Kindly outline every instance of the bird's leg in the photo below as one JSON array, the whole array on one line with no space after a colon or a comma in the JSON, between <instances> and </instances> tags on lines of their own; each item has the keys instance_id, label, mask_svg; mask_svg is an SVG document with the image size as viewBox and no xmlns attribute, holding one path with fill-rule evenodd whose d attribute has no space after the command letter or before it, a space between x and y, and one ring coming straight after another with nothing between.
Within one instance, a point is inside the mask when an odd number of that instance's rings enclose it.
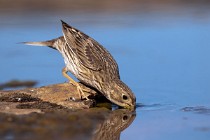
<instances>
[{"instance_id":1,"label":"bird's leg","mask_svg":"<svg viewBox=\"0 0 210 140\"><path fill-rule=\"evenodd\" d=\"M67 73L68 72L66 67L65 66L62 70L62 73L64 77L68 79L70 83L71 83L78 88L77 89L77 90L81 99L83 99L83 96L86 100L90 100L88 98L88 96L86 96L82 89L81 88L81 87L78 82L74 81Z\"/></svg>"}]
</instances>

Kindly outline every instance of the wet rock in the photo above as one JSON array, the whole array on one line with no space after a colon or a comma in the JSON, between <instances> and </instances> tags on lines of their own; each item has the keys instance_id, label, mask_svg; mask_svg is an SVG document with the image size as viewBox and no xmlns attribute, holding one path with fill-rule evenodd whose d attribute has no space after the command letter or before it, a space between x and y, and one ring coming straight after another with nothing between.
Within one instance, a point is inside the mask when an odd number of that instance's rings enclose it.
<instances>
[{"instance_id":1,"label":"wet rock","mask_svg":"<svg viewBox=\"0 0 210 140\"><path fill-rule=\"evenodd\" d=\"M39 109L34 109L34 108L32 109L27 109L29 108L25 109L20 108L22 109L20 109L16 107L22 103L18 103L4 102L0 102L0 111L1 113L12 114L18 115L29 114L33 112L40 113L41 113L41 110Z\"/></svg>"},{"instance_id":2,"label":"wet rock","mask_svg":"<svg viewBox=\"0 0 210 140\"><path fill-rule=\"evenodd\" d=\"M81 100L81 97L79 97L79 94L76 88L76 87L69 83L60 83L62 84L58 84L40 87L41 88L28 88L20 90L0 91L0 102L2 103L2 109L6 108L10 106L11 103L13 110L12 112L10 109L9 113L12 113L17 114L14 109L16 105L16 107L18 112L20 111L18 109L24 108L25 109L35 109L47 110L57 108L66 108L75 110L76 109L84 109L92 107L94 107L96 102L94 99L95 96L97 96L97 92L83 85L81 85L85 92L88 96L91 96L91 99L87 100ZM10 102L10 105L9 103L5 104L3 104L5 102ZM5 113L6 113L7 110L1 111ZM71 100L72 97L75 100ZM37 112L37 110L36 111L33 112Z\"/></svg>"}]
</instances>

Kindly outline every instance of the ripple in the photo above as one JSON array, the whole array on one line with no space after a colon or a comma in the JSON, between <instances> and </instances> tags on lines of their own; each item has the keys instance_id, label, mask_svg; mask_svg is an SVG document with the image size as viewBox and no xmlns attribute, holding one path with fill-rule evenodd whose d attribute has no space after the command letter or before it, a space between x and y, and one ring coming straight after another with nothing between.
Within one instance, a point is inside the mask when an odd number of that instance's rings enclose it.
<instances>
[{"instance_id":1,"label":"ripple","mask_svg":"<svg viewBox=\"0 0 210 140\"><path fill-rule=\"evenodd\" d=\"M141 108L141 110L151 111L160 110L172 110L176 109L177 106L174 104L162 104L158 103L148 104L137 103L136 106L136 108Z\"/></svg>"},{"instance_id":2,"label":"ripple","mask_svg":"<svg viewBox=\"0 0 210 140\"><path fill-rule=\"evenodd\" d=\"M200 114L209 115L210 115L210 108L204 107L206 106L197 106L193 107L185 107L181 109L181 111L186 112L191 112Z\"/></svg>"}]
</instances>

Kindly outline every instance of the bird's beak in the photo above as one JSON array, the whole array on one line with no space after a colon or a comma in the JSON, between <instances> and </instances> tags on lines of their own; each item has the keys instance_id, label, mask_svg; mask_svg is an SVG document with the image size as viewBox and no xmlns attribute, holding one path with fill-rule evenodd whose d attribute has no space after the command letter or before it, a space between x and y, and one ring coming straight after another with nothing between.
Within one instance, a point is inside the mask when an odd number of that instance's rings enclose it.
<instances>
[{"instance_id":1,"label":"bird's beak","mask_svg":"<svg viewBox=\"0 0 210 140\"><path fill-rule=\"evenodd\" d=\"M134 110L135 110L136 106L134 105L128 105L124 107L125 109Z\"/></svg>"}]
</instances>

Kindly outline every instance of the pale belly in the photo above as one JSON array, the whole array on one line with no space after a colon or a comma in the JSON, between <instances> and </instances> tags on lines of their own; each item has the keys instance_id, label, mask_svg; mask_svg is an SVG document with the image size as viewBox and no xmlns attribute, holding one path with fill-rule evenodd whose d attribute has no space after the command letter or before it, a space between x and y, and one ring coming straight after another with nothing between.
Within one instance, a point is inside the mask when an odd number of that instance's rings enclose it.
<instances>
[{"instance_id":1,"label":"pale belly","mask_svg":"<svg viewBox=\"0 0 210 140\"><path fill-rule=\"evenodd\" d=\"M77 67L73 61L71 60L65 60L64 58L64 60L67 70L77 77L77 76L79 73ZM70 61L70 62L69 63L69 61Z\"/></svg>"}]
</instances>

